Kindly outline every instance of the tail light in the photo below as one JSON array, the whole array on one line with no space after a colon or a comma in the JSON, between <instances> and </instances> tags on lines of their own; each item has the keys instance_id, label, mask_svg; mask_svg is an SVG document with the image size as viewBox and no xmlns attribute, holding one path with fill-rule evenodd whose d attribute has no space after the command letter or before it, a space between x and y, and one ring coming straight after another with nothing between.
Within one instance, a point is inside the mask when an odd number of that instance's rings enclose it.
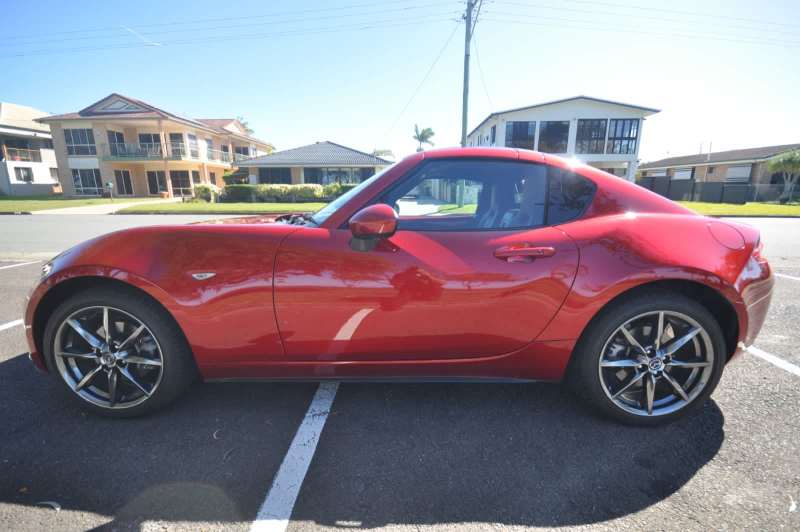
<instances>
[{"instance_id":1,"label":"tail light","mask_svg":"<svg viewBox=\"0 0 800 532\"><path fill-rule=\"evenodd\" d=\"M754 248L752 253L752 257L759 263L763 264L767 263L767 259L763 254L764 244L759 237L759 240Z\"/></svg>"}]
</instances>

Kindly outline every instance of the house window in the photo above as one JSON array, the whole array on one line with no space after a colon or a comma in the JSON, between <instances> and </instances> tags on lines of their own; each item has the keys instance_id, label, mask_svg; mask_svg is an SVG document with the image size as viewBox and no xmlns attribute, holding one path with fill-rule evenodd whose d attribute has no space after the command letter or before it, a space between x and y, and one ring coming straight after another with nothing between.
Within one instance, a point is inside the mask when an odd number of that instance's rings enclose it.
<instances>
[{"instance_id":1,"label":"house window","mask_svg":"<svg viewBox=\"0 0 800 532\"><path fill-rule=\"evenodd\" d=\"M169 136L171 157L184 157L186 154L184 143L184 138L182 133L170 133Z\"/></svg>"},{"instance_id":2,"label":"house window","mask_svg":"<svg viewBox=\"0 0 800 532\"><path fill-rule=\"evenodd\" d=\"M290 168L277 168L267 167L267 168L258 168L258 178L260 184L291 184L291 172Z\"/></svg>"},{"instance_id":3,"label":"house window","mask_svg":"<svg viewBox=\"0 0 800 532\"><path fill-rule=\"evenodd\" d=\"M57 168L49 168L51 179L55 181L58 181L58 172Z\"/></svg>"},{"instance_id":4,"label":"house window","mask_svg":"<svg viewBox=\"0 0 800 532\"><path fill-rule=\"evenodd\" d=\"M535 121L511 121L506 123L506 131L505 146L533 150L534 146L536 123Z\"/></svg>"},{"instance_id":5,"label":"house window","mask_svg":"<svg viewBox=\"0 0 800 532\"><path fill-rule=\"evenodd\" d=\"M567 153L569 130L570 121L543 121L540 125L540 132L538 146L538 151L548 153Z\"/></svg>"},{"instance_id":6,"label":"house window","mask_svg":"<svg viewBox=\"0 0 800 532\"><path fill-rule=\"evenodd\" d=\"M190 156L193 158L199 158L199 148L197 136L192 134L187 134Z\"/></svg>"},{"instance_id":7,"label":"house window","mask_svg":"<svg viewBox=\"0 0 800 532\"><path fill-rule=\"evenodd\" d=\"M130 173L128 170L114 170L117 192L118 195L133 195L133 190L132 183Z\"/></svg>"},{"instance_id":8,"label":"house window","mask_svg":"<svg viewBox=\"0 0 800 532\"><path fill-rule=\"evenodd\" d=\"M694 174L694 170L691 166L690 168L677 168L673 171L672 180L689 180L693 178Z\"/></svg>"},{"instance_id":9,"label":"house window","mask_svg":"<svg viewBox=\"0 0 800 532\"><path fill-rule=\"evenodd\" d=\"M374 174L374 168L304 168L304 183L316 183L325 185L333 183L348 184L354 184L358 183Z\"/></svg>"},{"instance_id":10,"label":"house window","mask_svg":"<svg viewBox=\"0 0 800 532\"><path fill-rule=\"evenodd\" d=\"M68 155L96 155L96 150L95 141L92 129L64 129L65 142L66 142Z\"/></svg>"},{"instance_id":11,"label":"house window","mask_svg":"<svg viewBox=\"0 0 800 532\"><path fill-rule=\"evenodd\" d=\"M636 154L639 125L639 119L611 119L609 126L608 141L606 149L606 153L615 154Z\"/></svg>"},{"instance_id":12,"label":"house window","mask_svg":"<svg viewBox=\"0 0 800 532\"><path fill-rule=\"evenodd\" d=\"M110 154L113 156L124 155L125 153L124 137L123 133L115 131L109 130L108 129L107 134Z\"/></svg>"},{"instance_id":13,"label":"house window","mask_svg":"<svg viewBox=\"0 0 800 532\"><path fill-rule=\"evenodd\" d=\"M576 153L587 154L604 154L607 120L603 119L579 119L577 124L576 147Z\"/></svg>"},{"instance_id":14,"label":"house window","mask_svg":"<svg viewBox=\"0 0 800 532\"><path fill-rule=\"evenodd\" d=\"M496 125L491 126L490 135L490 143L493 147L494 146L496 141Z\"/></svg>"},{"instance_id":15,"label":"house window","mask_svg":"<svg viewBox=\"0 0 800 532\"><path fill-rule=\"evenodd\" d=\"M191 174L192 178L192 182L195 184L199 184L201 183L201 179L199 171L192 171Z\"/></svg>"},{"instance_id":16,"label":"house window","mask_svg":"<svg viewBox=\"0 0 800 532\"><path fill-rule=\"evenodd\" d=\"M169 172L173 193L174 196L192 196L192 190L189 172L184 170L178 171L173 171Z\"/></svg>"},{"instance_id":17,"label":"house window","mask_svg":"<svg viewBox=\"0 0 800 532\"><path fill-rule=\"evenodd\" d=\"M216 176L215 172L209 172L209 179L211 184L216 184Z\"/></svg>"},{"instance_id":18,"label":"house window","mask_svg":"<svg viewBox=\"0 0 800 532\"><path fill-rule=\"evenodd\" d=\"M725 181L731 183L749 183L751 178L751 165L740 165L738 166L734 166L728 167L725 178Z\"/></svg>"},{"instance_id":19,"label":"house window","mask_svg":"<svg viewBox=\"0 0 800 532\"><path fill-rule=\"evenodd\" d=\"M713 175L715 171L715 167L713 166L709 166L707 169L707 175Z\"/></svg>"},{"instance_id":20,"label":"house window","mask_svg":"<svg viewBox=\"0 0 800 532\"><path fill-rule=\"evenodd\" d=\"M76 195L100 195L102 191L102 183L99 169L72 169L72 173L73 183Z\"/></svg>"},{"instance_id":21,"label":"house window","mask_svg":"<svg viewBox=\"0 0 800 532\"><path fill-rule=\"evenodd\" d=\"M33 182L33 173L32 168L26 167L15 167L15 172L16 180L18 181L30 183Z\"/></svg>"},{"instance_id":22,"label":"house window","mask_svg":"<svg viewBox=\"0 0 800 532\"><path fill-rule=\"evenodd\" d=\"M166 178L164 171L147 171L148 190L151 195L157 195L162 192L167 192L168 190Z\"/></svg>"}]
</instances>

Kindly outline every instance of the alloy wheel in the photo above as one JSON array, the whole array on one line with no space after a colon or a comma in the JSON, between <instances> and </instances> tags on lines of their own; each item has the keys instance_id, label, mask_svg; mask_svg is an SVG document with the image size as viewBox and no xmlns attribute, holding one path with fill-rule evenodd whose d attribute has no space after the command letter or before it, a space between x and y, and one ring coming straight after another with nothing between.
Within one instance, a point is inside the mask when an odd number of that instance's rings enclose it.
<instances>
[{"instance_id":1,"label":"alloy wheel","mask_svg":"<svg viewBox=\"0 0 800 532\"><path fill-rule=\"evenodd\" d=\"M602 387L607 396L616 406L629 413L641 416L657 416L669 414L685 407L703 391L712 377L715 352L709 334L697 321L679 312L662 310L644 313L629 319L614 331L604 344L599 359L598 371Z\"/></svg>"},{"instance_id":2,"label":"alloy wheel","mask_svg":"<svg viewBox=\"0 0 800 532\"><path fill-rule=\"evenodd\" d=\"M67 385L84 400L101 407L112 409L130 408L146 401L157 390L163 375L163 356L158 341L150 330L139 318L119 309L106 306L93 306L80 309L70 314L59 326L54 339L54 356L56 367Z\"/></svg>"}]
</instances>

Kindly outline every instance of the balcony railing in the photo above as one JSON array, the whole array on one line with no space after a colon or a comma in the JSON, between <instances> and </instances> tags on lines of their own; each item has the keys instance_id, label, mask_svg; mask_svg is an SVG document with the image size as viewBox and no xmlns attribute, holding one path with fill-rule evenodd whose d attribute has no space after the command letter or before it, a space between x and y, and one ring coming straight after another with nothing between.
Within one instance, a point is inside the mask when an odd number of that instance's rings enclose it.
<instances>
[{"instance_id":1,"label":"balcony railing","mask_svg":"<svg viewBox=\"0 0 800 532\"><path fill-rule=\"evenodd\" d=\"M207 149L207 160L218 161L228 163L231 161L230 153L225 151L212 149Z\"/></svg>"},{"instance_id":2,"label":"balcony railing","mask_svg":"<svg viewBox=\"0 0 800 532\"><path fill-rule=\"evenodd\" d=\"M5 159L9 161L36 162L42 162L41 151L37 149L26 149L6 147L4 145L3 150L5 155Z\"/></svg>"},{"instance_id":3,"label":"balcony railing","mask_svg":"<svg viewBox=\"0 0 800 532\"><path fill-rule=\"evenodd\" d=\"M119 160L147 160L162 159L164 155L162 144L156 143L113 143L105 146L104 153L105 158Z\"/></svg>"},{"instance_id":4,"label":"balcony railing","mask_svg":"<svg viewBox=\"0 0 800 532\"><path fill-rule=\"evenodd\" d=\"M253 156L238 153L234 153L234 161L237 162L245 160L250 158Z\"/></svg>"}]
</instances>

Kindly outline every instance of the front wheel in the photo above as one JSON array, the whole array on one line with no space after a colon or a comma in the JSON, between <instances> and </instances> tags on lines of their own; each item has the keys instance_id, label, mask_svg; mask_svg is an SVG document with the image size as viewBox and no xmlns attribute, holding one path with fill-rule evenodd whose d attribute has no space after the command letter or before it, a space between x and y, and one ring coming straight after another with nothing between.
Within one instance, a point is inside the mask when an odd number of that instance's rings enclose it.
<instances>
[{"instance_id":1,"label":"front wheel","mask_svg":"<svg viewBox=\"0 0 800 532\"><path fill-rule=\"evenodd\" d=\"M196 371L189 347L174 321L160 306L150 299L133 291L98 288L79 293L66 300L54 311L45 329L44 345L49 367L72 398L77 399L82 407L96 413L113 417L133 417L158 409L177 397L195 377Z\"/></svg>"},{"instance_id":2,"label":"front wheel","mask_svg":"<svg viewBox=\"0 0 800 532\"><path fill-rule=\"evenodd\" d=\"M680 294L653 292L618 302L607 309L592 323L577 347L570 377L573 387L592 406L604 413L623 422L640 425L658 425L677 419L709 397L720 379L726 356L724 337L717 322L704 306Z\"/></svg>"}]
</instances>

